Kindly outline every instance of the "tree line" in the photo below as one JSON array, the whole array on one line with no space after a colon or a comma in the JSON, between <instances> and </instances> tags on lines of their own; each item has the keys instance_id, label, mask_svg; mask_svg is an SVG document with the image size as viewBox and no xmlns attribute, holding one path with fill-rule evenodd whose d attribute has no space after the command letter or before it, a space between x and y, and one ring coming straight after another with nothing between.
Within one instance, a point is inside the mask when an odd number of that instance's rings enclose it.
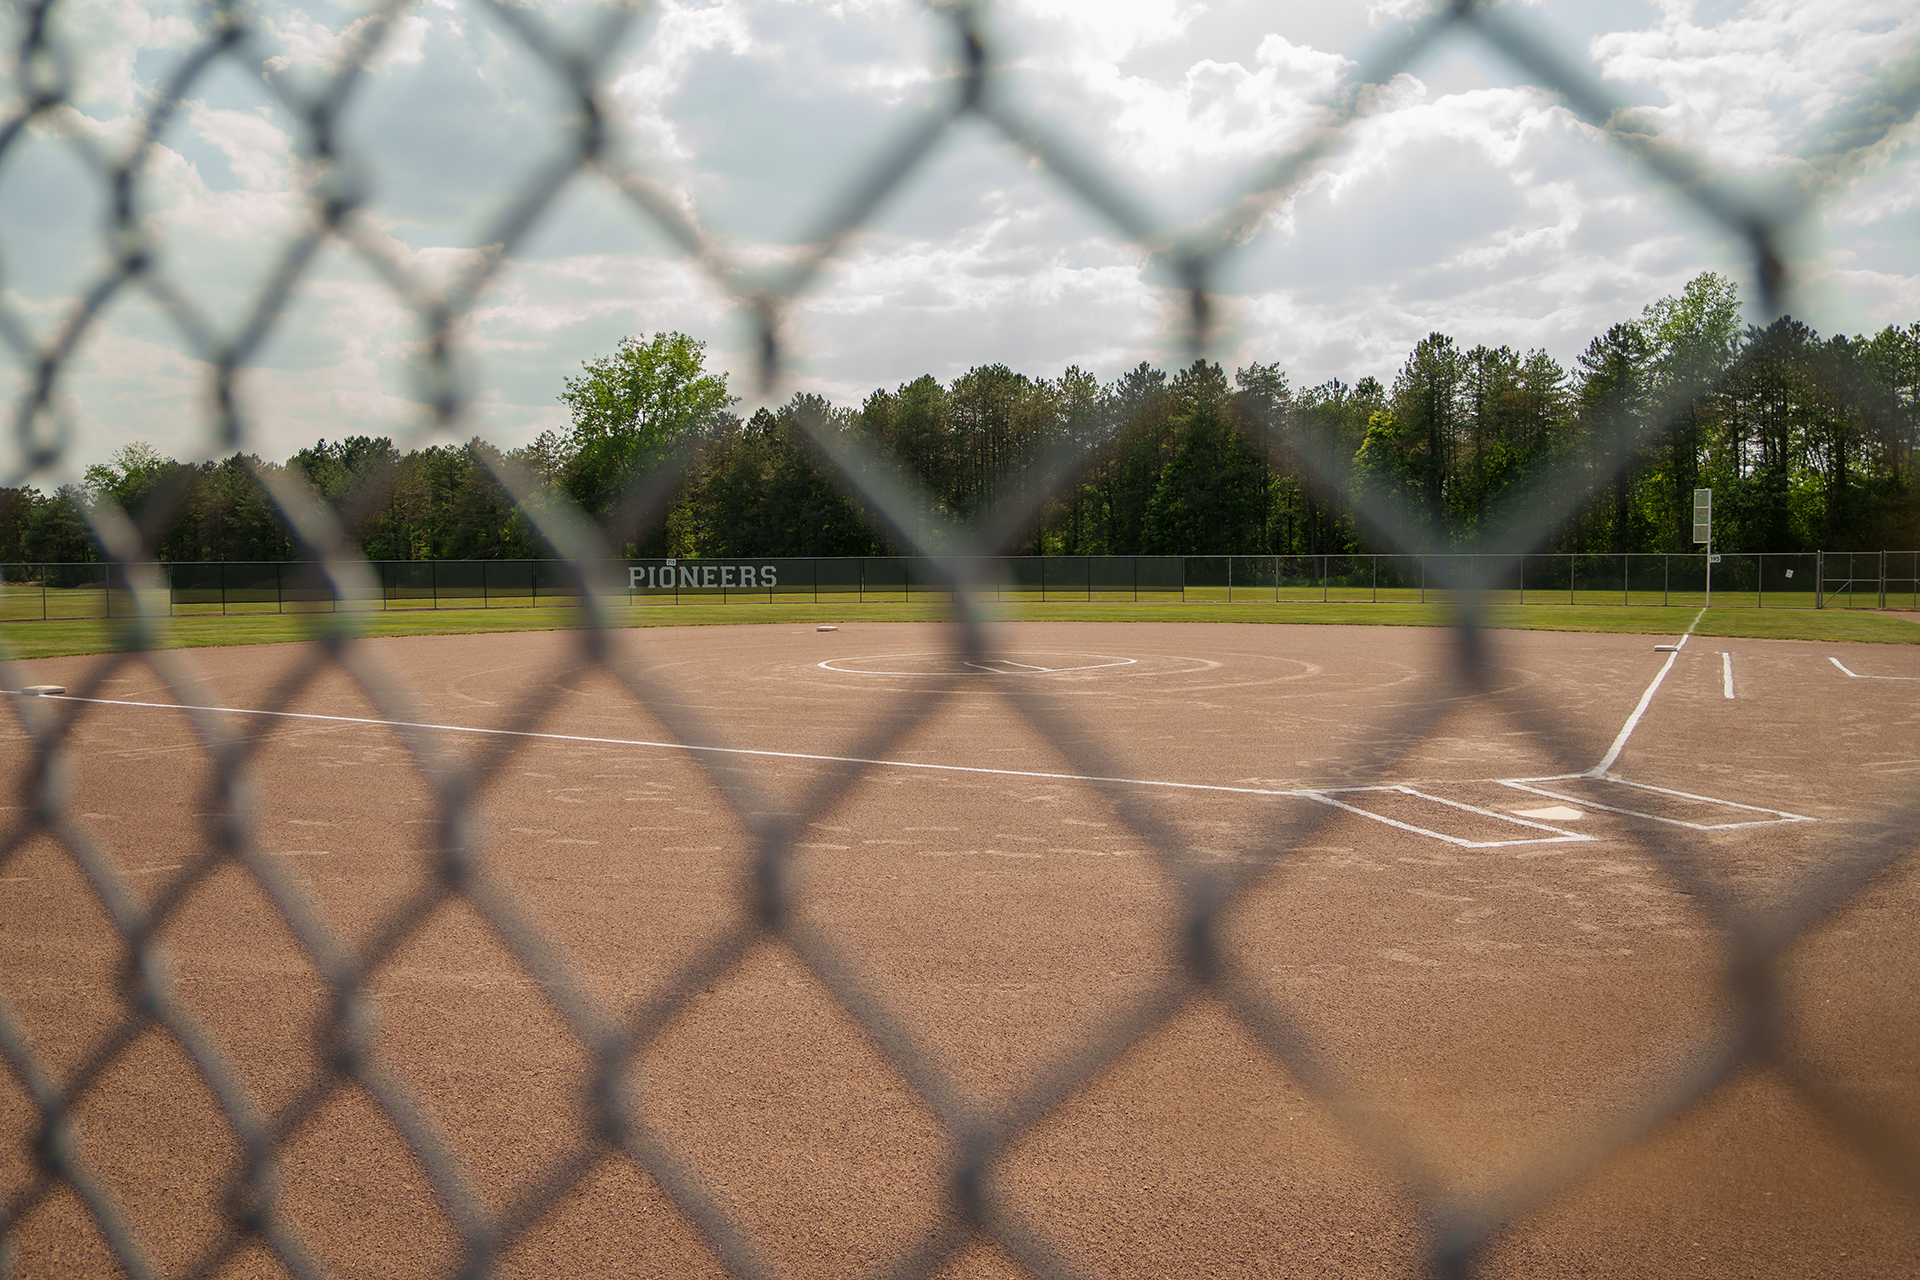
<instances>
[{"instance_id":1,"label":"tree line","mask_svg":"<svg viewBox=\"0 0 1920 1280\"><path fill-rule=\"evenodd\" d=\"M371 560L535 558L554 554L540 531L542 508L573 503L631 555L825 557L902 551L875 512L839 484L819 442L856 439L938 513L966 523L1029 480L1050 490L1004 550L1036 554L1321 554L1393 549L1667 552L1692 550L1692 490L1713 488L1716 548L1732 552L1919 548L1920 322L1862 337L1822 336L1790 317L1762 327L1741 324L1736 287L1710 273L1594 338L1569 369L1544 352L1462 345L1438 332L1419 341L1389 385L1371 377L1296 388L1274 363L1226 370L1203 359L1172 373L1143 363L1105 384L1078 367L1047 380L995 363L944 382L927 375L845 407L808 393L742 418L723 374L706 369L704 344L676 332L628 339L563 383L570 427L505 453L480 440L401 452L385 437L320 441L280 465L242 456L188 465L131 444L68 488L0 490L0 561L92 560L101 554L88 517L108 497L136 520L161 560L286 560L302 554L262 479L281 469L299 474Z\"/></svg>"}]
</instances>

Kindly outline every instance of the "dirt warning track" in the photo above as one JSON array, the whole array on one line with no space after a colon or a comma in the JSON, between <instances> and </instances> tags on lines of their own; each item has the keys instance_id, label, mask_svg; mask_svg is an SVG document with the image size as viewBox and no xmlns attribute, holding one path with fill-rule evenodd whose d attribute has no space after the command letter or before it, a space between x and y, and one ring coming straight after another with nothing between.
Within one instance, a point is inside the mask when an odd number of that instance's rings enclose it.
<instances>
[{"instance_id":1,"label":"dirt warning track","mask_svg":"<svg viewBox=\"0 0 1920 1280\"><path fill-rule=\"evenodd\" d=\"M1642 636L1499 634L1482 691L1450 685L1450 633L1412 629L1152 624L1018 624L992 655L952 656L938 627L848 624L623 632L615 642L659 702L651 711L603 671L575 672L566 633L372 641L362 651L411 693L400 715L331 670L284 697L300 647L196 651L185 660L205 677L175 692L139 662L48 661L28 674L70 690L33 708L67 718L70 807L136 905L179 896L161 931L174 996L220 1051L261 1117L284 1119L277 1213L329 1274L425 1277L454 1269L458 1232L388 1106L420 1116L486 1217L511 1211L571 1161L570 1189L519 1234L499 1269L522 1276L720 1274L721 1262L646 1169L595 1145L594 1060L492 925L443 883L446 801L480 767L481 876L609 1025L678 1000L622 1072L636 1120L778 1275L860 1275L912 1254L941 1232L958 1116L1027 1118L986 1179L987 1196L1046 1249L1109 1276L1413 1275L1433 1230L1409 1190L1468 1206L1522 1207L1473 1259L1489 1276L1920 1276L1920 1215L1780 1070L1756 1062L1588 1168L1654 1090L1711 1072L1733 1011L1728 924L1800 899L1919 769L1920 657L1902 648L1694 639L1670 660ZM70 852L42 831L0 864L0 993L32 1048L79 1097L73 1140L162 1274L177 1274L217 1248L240 1147L182 1048L152 1028L120 1047L128 947ZM1781 1052L1832 1107L1857 1109L1898 1149L1920 1151L1915 868L1900 860L1796 943L1778 968ZM231 863L183 889L227 808L182 702L244 747L261 856L302 899L346 965L371 956L369 1058L385 1093L339 1080L333 988L256 883ZM109 1274L98 1231L68 1191L36 1204L18 1230L17 1275ZM836 992L756 915L758 830L802 816L780 927L834 963ZM32 1185L37 1118L24 1087L7 1080L0 1171L9 1195ZM1189 987L1194 886L1233 891L1212 935L1227 998ZM976 1241L942 1275L1023 1274L1006 1248ZM1022 1111L1043 1082L1078 1072L1100 1044L1116 1053L1039 1115ZM883 1012L892 1037L883 1051L846 1010L850 992ZM33 757L16 717L5 750L16 796ZM283 1274L257 1249L232 1256L223 1275ZM1528 1180L1578 1174L1538 1206Z\"/></svg>"}]
</instances>

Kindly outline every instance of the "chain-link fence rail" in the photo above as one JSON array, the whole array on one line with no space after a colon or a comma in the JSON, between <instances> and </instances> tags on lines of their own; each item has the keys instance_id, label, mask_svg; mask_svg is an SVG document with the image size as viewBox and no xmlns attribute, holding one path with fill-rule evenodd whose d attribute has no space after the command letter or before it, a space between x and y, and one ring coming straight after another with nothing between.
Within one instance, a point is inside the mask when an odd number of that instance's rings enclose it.
<instances>
[{"instance_id":1,"label":"chain-link fence rail","mask_svg":"<svg viewBox=\"0 0 1920 1280\"><path fill-rule=\"evenodd\" d=\"M1484 593L1530 573L1529 557L1426 557L1427 585L1458 605L1444 696L1373 709L1334 791L1275 817L1229 862L1212 857L1180 827L1163 792L1124 783L1110 742L1029 685L1008 682L1005 706L1055 776L1080 779L1158 872L1160 932L1150 986L1104 1005L1086 1032L997 1091L970 1088L951 1051L904 1016L907 981L871 983L796 876L817 824L856 799L949 705L952 680L906 686L793 796L778 799L730 727L617 646L603 625L626 600L591 570L661 518L696 445L635 482L612 517L597 524L533 495L527 476L500 472L555 549L589 626L567 634L552 660L677 747L743 849L724 925L661 959L622 999L593 996L579 955L488 865L485 813L533 750L552 686L513 692L473 754L450 752L392 661L354 635L359 612L335 612L255 696L247 714L294 716L312 689L344 690L400 744L389 770L423 837L380 881L392 892L352 920L336 914L262 832L251 784L261 775L292 785L275 740L207 706L196 667L159 647L170 596L144 529L104 502L89 517L132 606L121 650L68 679L66 701L22 696L34 672L11 664L13 806L0 852L0 893L17 890L15 869L56 859L90 908L71 924L111 997L51 1025L35 1017L62 965L0 977L0 1049L10 1073L1 1236L18 1267L41 1274L111 1266L131 1275L538 1272L516 1250L593 1188L665 1197L679 1226L609 1211L631 1238L678 1229L695 1255L740 1276L784 1274L747 1204L693 1158L675 1123L698 1122L701 1091L669 1088L660 1056L714 988L772 957L856 1033L939 1157L925 1229L813 1269L914 1277L977 1269L1064 1275L1126 1267L1090 1260L1053 1225L1094 1175L1084 1163L1019 1176L1021 1154L1064 1116L1097 1128L1139 1118L1079 1105L1116 1072L1211 1009L1245 1074L1327 1117L1332 1133L1396 1187L1393 1212L1415 1232L1400 1262L1455 1273L1502 1264L1502 1229L1540 1217L1674 1118L1714 1109L1764 1074L1819 1135L1879 1180L1896 1219L1920 1200L1920 1151L1908 1127L1915 1045L1901 1014L1885 1021L1900 1068L1853 1089L1831 1070L1852 1041L1821 1042L1783 992L1797 954L1846 944L1816 927L1834 913L1887 906L1876 894L1910 868L1919 801L1906 786L1861 796L1848 821L1804 825L1807 856L1762 887L1723 874L1712 832L1800 818L1768 810L1720 820L1670 806L1713 803L1653 786L1627 804L1578 732L1496 678L1498 641L1476 629ZM0 310L0 336L26 380L14 433L30 474L59 467L73 445L59 390L78 347L118 299L144 294L207 371L209 449L246 449L256 437L239 381L286 319L323 248L353 254L419 319L425 371L417 396L445 427L464 423L462 324L569 181L594 170L757 320L764 382L780 379L786 317L844 243L962 119L994 128L1181 282L1190 347L1206 349L1214 286L1249 233L1343 141L1389 80L1453 38L1496 49L1748 252L1764 308L1780 314L1797 284L1789 233L1915 113L1920 66L1911 52L1828 121L1803 188L1786 204L1757 200L1694 156L1630 125L1609 90L1507 8L1461 0L1412 23L1353 75L1316 120L1197 226L1159 225L1104 170L999 91L997 54L972 5L938 7L955 49L949 92L838 195L804 252L768 271L704 228L625 151L607 88L615 52L645 6L612 4L576 39L522 5L474 3L544 69L572 109L564 147L525 183L452 284L437 287L387 251L338 123L409 6L384 2L356 24L333 77L308 94L275 71L248 8L215 0L122 150L73 127L73 53L57 35L61 0L12 7L0 169L36 130L60 136L97 177L110 211L103 269L44 343L12 310ZM1344 816L1394 796L1395 764L1470 706L1485 709L1552 774L1506 783L1648 816L1619 852L1654 864L1706 937L1696 1019L1640 1050L1637 1068L1586 1086L1607 1102L1597 1124L1554 1129L1482 1177L1453 1178L1316 1043L1313 1018L1240 951L1231 924L1248 909L1286 919L1294 869ZM462 1149L446 1122L461 1097L427 1099L394 1066L373 1018L385 983L439 920L452 915L538 999L542 1069L571 1076L573 1109L525 1132L535 1172L505 1186L489 1177L500 1151ZM189 300L145 211L157 144L195 87L221 68L264 82L298 123L312 211L258 283L242 321L224 328ZM820 427L813 443L951 603L945 646L976 666L996 653L992 570L1089 458L1070 445L1025 470L975 523L949 522L863 441ZM90 709L128 672L163 688L192 730L195 850L173 865L137 866L141 834L114 828L73 801ZM169 965L171 939L208 900L240 897L274 921L269 947L307 978L299 1004L223 1030ZM343 1260L315 1247L316 1207L286 1189L312 1135L338 1128L400 1152L337 1217L402 1212L420 1227ZM193 1223L128 1208L175 1175L166 1121L183 1099L141 1092L157 1052L220 1131L187 1144L219 1165L214 1206ZM262 473L331 600L382 599L380 576L345 543L342 523L293 477ZM1600 442L1570 464L1589 495L1690 408L1670 403L1656 435ZM1418 558L1431 548L1398 512L1362 502L1358 514L1372 542ZM300 1059L289 1086L267 1089L241 1066L259 1052L251 1027ZM1540 546L1567 510L1539 499L1515 514L1512 546ZM98 1124L129 1109L156 1122L151 1146L99 1141ZM1272 1230L1249 1269L1314 1269ZM1287 462L1333 477L1336 463L1296 440ZM1181 1176L1232 1164L1221 1151L1184 1151ZM431 1055L438 1013L423 1007L409 1034ZM515 1025L490 1049L511 1056L534 1031ZM1488 1028L1458 1027L1462 1052L1489 1045ZM1647 1272L1700 1269L1700 1259L1656 1257ZM1863 1233L1905 1239L1880 1216Z\"/></svg>"},{"instance_id":2,"label":"chain-link fence rail","mask_svg":"<svg viewBox=\"0 0 1920 1280\"><path fill-rule=\"evenodd\" d=\"M1479 580L1486 603L1526 605L1592 604L1698 608L1920 608L1920 552L1713 554L1710 596L1708 554L1540 554L1493 558L1504 580L1475 573L1472 555L1031 556L994 558L976 567L984 597L995 602L1443 603L1452 599L1449 582ZM582 605L581 577L590 578L602 602L635 606L669 603L876 603L951 602L954 592L935 561L925 557L662 558L571 566L567 562L535 560L371 561L368 594L342 596L319 562L168 562L143 567L164 586L167 615L560 607ZM101 563L0 564L0 621L129 618L139 607L125 572Z\"/></svg>"}]
</instances>

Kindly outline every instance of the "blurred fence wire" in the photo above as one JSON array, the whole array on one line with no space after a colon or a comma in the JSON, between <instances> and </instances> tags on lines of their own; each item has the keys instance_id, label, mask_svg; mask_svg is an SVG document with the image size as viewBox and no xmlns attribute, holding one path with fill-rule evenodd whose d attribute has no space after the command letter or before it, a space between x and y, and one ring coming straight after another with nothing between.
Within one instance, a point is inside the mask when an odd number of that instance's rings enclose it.
<instances>
[{"instance_id":1,"label":"blurred fence wire","mask_svg":"<svg viewBox=\"0 0 1920 1280\"><path fill-rule=\"evenodd\" d=\"M157 1031L180 1046L224 1115L237 1147L220 1234L184 1273L212 1275L244 1253L265 1251L294 1276L327 1274L276 1193L282 1148L344 1086L373 1098L416 1156L458 1236L458 1275L481 1275L613 1152L651 1173L735 1275L778 1274L748 1228L650 1118L628 1075L634 1060L705 985L769 941L803 960L938 1118L951 1149L941 1228L883 1269L890 1276L933 1276L976 1238L992 1239L1037 1275L1078 1274L1083 1265L994 1179L1013 1144L1101 1071L1202 994L1212 995L1404 1185L1429 1230L1425 1254L1436 1270L1465 1272L1492 1234L1753 1063L1766 1062L1903 1196L1920 1200L1920 1153L1803 1062L1785 1041L1773 968L1795 939L1910 852L1920 796L1892 797L1879 825L1830 824L1818 874L1760 911L1713 878L1679 832L1646 835L1643 849L1698 901L1725 935L1724 1016L1666 1067L1633 1082L1633 1102L1600 1131L1565 1139L1492 1187L1452 1187L1320 1059L1287 1012L1224 947L1221 919L1318 827L1277 828L1257 864L1229 873L1196 859L1150 801L1114 786L1106 798L1154 853L1177 894L1178 961L1155 993L1114 1017L1005 1106L967 1096L951 1067L907 1032L889 993L858 982L832 937L799 920L787 872L806 826L843 800L864 775L845 769L794 814L774 815L739 770L708 770L757 844L757 872L741 890L742 924L684 964L656 998L614 1015L588 1001L540 928L482 870L475 796L514 758L512 737L464 765L416 733L406 744L435 788L438 872L358 950L311 907L286 869L266 856L243 795L254 746L207 714L194 722L217 779L206 847L148 898L137 893L109 841L69 804L65 764L74 706L15 696L13 709L31 745L13 765L19 798L0 846L0 871L32 841L50 838L67 850L123 939L119 1015L75 1068L58 1072L25 1029L14 992L0 989L0 1054L32 1104L25 1177L4 1188L0 1234L12 1246L50 1197L76 1196L127 1274L155 1275L154 1224L133 1220L74 1134L74 1116L137 1039ZM0 338L24 377L12 424L27 477L60 468L75 438L60 389L76 351L122 294L145 293L207 371L207 445L242 450L254 437L241 384L328 248L354 253L417 319L425 353L417 396L443 426L458 425L471 406L461 375L463 324L533 227L582 171L595 171L754 317L766 387L783 377L787 317L835 255L962 119L979 119L1024 151L1081 203L1169 268L1185 299L1181 338L1197 354L1209 341L1215 286L1248 236L1346 140L1388 82L1450 40L1476 41L1498 51L1746 250L1766 309L1782 313L1799 280L1785 246L1795 225L1913 115L1920 100L1920 57L1909 53L1835 117L1803 187L1787 199L1754 197L1684 149L1627 126L1621 100L1508 6L1457 0L1409 24L1352 76L1312 123L1208 216L1182 227L1156 222L1097 159L1067 143L1002 90L999 55L980 6L944 3L930 10L953 42L942 104L918 116L836 197L802 253L767 269L693 220L676 196L624 151L608 82L646 5L612 3L571 36L532 5L471 0L476 19L500 23L546 70L571 105L563 145L526 181L450 283L425 279L371 232L374 207L338 123L411 5L385 0L355 24L328 78L307 87L274 70L258 15L235 0L212 0L198 19L198 40L145 105L139 135L115 150L77 123L76 52L57 35L63 0L12 3L0 170L35 131L62 139L107 196L104 265L44 341L12 306L0 305ZM591 1062L579 1146L503 1201L457 1160L433 1115L371 1050L371 975L452 900L483 915L546 995ZM222 65L263 80L298 125L308 202L305 220L257 283L238 323L225 328L188 298L146 213L156 148L185 101ZM161 936L196 888L238 868L260 886L327 984L328 1008L311 1087L267 1109L170 983ZM951 523L863 441L821 428L814 439L842 479L952 599L948 644L967 659L992 652L992 559L1011 551L1090 458L1070 447L1026 470L977 523ZM95 529L140 610L77 694L95 690L125 663L144 663L188 705L190 667L157 647L167 601L146 530L104 502ZM1572 770L1588 766L1562 729L1487 681L1488 638L1476 628L1478 590L1519 578L1523 552L1507 557L1436 558L1433 572L1459 605L1454 680L1460 692L1490 701ZM382 589L333 514L292 476L262 474L334 598L375 598ZM416 725L409 691L352 639L362 616L346 612L281 687L280 708L323 674L345 675L393 722ZM529 478L501 472L561 555L591 622L623 598L590 568L618 556L603 527L532 497ZM611 672L681 743L718 743L725 736L611 655L602 628L578 631L579 663ZM1089 779L1116 777L1103 752L1049 703L1015 687L1018 711ZM937 683L904 698L851 755L882 759L946 694ZM634 484L612 527L632 531L661 519L686 454ZM1431 550L1388 509L1362 508L1373 531L1403 555ZM1603 484L1646 440L1616 440L1579 462L1591 484ZM1525 513L1514 546L1537 546L1566 512L1541 502ZM1416 738L1434 727L1429 705L1399 714L1375 740ZM545 693L533 690L506 717L508 727L533 725ZM1383 777L1385 756L1351 761L1359 778ZM31 677L12 663L8 688Z\"/></svg>"}]
</instances>

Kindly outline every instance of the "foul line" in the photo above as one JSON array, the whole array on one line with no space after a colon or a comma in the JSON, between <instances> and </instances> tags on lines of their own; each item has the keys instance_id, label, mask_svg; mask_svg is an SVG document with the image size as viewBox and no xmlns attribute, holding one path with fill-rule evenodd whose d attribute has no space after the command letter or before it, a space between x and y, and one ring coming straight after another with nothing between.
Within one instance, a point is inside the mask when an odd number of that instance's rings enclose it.
<instances>
[{"instance_id":1,"label":"foul line","mask_svg":"<svg viewBox=\"0 0 1920 1280\"><path fill-rule=\"evenodd\" d=\"M1676 651L1683 650L1688 639L1693 633L1707 610L1704 606L1692 621L1689 626L1676 645Z\"/></svg>"},{"instance_id":2,"label":"foul line","mask_svg":"<svg viewBox=\"0 0 1920 1280\"><path fill-rule=\"evenodd\" d=\"M783 759L1065 781L1078 781L1280 797L1319 798L1322 792L1308 789L1287 790L1034 771L910 761L863 758L745 748L732 748L676 742L587 736L286 711L53 695L43 695L47 700L138 708L280 718L343 724L589 744L629 746L737 756Z\"/></svg>"},{"instance_id":3,"label":"foul line","mask_svg":"<svg viewBox=\"0 0 1920 1280\"><path fill-rule=\"evenodd\" d=\"M554 733L275 710L41 694L49 700L97 705L299 720L323 723L680 751L1045 780L1082 782L1312 800L1383 824L1467 848L1496 848L1517 845L1592 841L1597 837L1430 794L1406 785L1288 789L1261 788L857 757ZM1335 798L1346 793L1395 792L1549 834L1521 839L1477 841L1414 825ZM1706 827L1548 791L1526 784L1577 778L1599 777L1613 761L1674 660L1671 654L1666 669L1655 679L1602 765L1589 773L1540 778L1494 780L1503 785L1599 809L1709 830L1765 823L1745 823ZM1635 783L1625 785L1777 816L1770 821L1812 821L1802 816Z\"/></svg>"},{"instance_id":4,"label":"foul line","mask_svg":"<svg viewBox=\"0 0 1920 1280\"><path fill-rule=\"evenodd\" d=\"M1654 695L1677 660L1678 654L1706 612L1703 606L1659 672L1644 692L1639 702L1601 761L1584 775L1591 777L1603 777L1616 762L1633 732L1650 705Z\"/></svg>"}]
</instances>

